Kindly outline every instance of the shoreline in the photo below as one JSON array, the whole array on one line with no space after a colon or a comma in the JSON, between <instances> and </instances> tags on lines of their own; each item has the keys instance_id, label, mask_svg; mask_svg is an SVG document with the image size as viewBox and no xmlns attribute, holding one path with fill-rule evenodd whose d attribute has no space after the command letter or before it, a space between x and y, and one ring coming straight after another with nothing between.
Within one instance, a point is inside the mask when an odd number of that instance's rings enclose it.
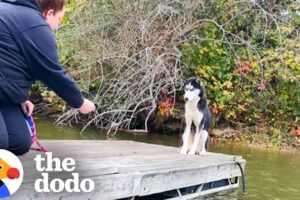
<instances>
[{"instance_id":1,"label":"shoreline","mask_svg":"<svg viewBox=\"0 0 300 200\"><path fill-rule=\"evenodd\" d=\"M279 145L275 145L271 143L273 138L264 131L257 130L254 132L252 132L243 128L239 130L226 127L227 128L221 127L219 128L214 128L210 130L210 135L212 142L226 143L230 143L235 144L244 145L252 149L258 149L271 151L292 152L300 152L300 143L300 139L294 136L288 135L288 137L282 139L281 143ZM181 137L181 133L165 134L156 132L152 132L148 133L143 130L133 129L134 130L120 129L116 132L125 132L129 133L133 135L162 135L160 136L167 135L177 137ZM39 118L48 121L48 120L54 123L55 117L48 116L44 116L36 115L35 118ZM106 129L100 129L90 125L89 129L98 131L103 132L100 130L108 130ZM84 125L75 123L71 126L82 129ZM295 142L293 146L291 142ZM299 146L295 145L295 144L299 144ZM250 127L247 128L250 129Z\"/></svg>"}]
</instances>

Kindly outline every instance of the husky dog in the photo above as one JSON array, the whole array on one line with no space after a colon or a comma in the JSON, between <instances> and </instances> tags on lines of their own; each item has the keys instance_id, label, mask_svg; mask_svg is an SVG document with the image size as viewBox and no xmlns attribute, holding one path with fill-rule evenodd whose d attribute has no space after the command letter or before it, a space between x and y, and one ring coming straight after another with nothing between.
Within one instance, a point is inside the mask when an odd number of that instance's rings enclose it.
<instances>
[{"instance_id":1,"label":"husky dog","mask_svg":"<svg viewBox=\"0 0 300 200\"><path fill-rule=\"evenodd\" d=\"M195 155L197 152L201 155L205 155L208 149L209 139L208 129L209 129L212 119L212 115L210 110L207 104L204 88L201 84L196 78L193 77L186 80L184 84L185 94L184 93L185 105L185 117L186 125L184 133L182 137L183 145L180 151L180 154L184 154ZM196 128L196 131L194 137L191 133L191 128L193 122Z\"/></svg>"}]
</instances>

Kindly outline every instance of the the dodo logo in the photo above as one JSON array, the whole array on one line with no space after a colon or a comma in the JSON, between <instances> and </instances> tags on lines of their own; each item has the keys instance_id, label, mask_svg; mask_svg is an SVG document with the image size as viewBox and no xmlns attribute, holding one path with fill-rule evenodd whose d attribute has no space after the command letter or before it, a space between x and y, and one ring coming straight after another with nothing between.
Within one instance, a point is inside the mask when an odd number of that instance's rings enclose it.
<instances>
[{"instance_id":1,"label":"the dodo logo","mask_svg":"<svg viewBox=\"0 0 300 200\"><path fill-rule=\"evenodd\" d=\"M0 198L3 198L8 197L14 193L18 190L22 182L23 178L23 168L21 163L19 159L15 155L8 151L1 149L0 150Z\"/></svg>"}]
</instances>

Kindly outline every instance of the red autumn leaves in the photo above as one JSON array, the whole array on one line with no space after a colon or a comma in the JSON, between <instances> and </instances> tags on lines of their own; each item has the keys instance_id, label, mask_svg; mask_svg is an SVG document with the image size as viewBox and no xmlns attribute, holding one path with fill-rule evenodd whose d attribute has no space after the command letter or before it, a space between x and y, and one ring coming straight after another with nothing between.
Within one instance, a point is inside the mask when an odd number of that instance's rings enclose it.
<instances>
[{"instance_id":1,"label":"red autumn leaves","mask_svg":"<svg viewBox=\"0 0 300 200\"><path fill-rule=\"evenodd\" d=\"M252 62L248 61L244 61L236 60L235 63L237 68L236 71L240 73L241 73L242 76L246 77L250 71L250 69L255 65ZM266 88L267 81L262 77L258 83L257 83L256 87L259 91L263 91L267 89Z\"/></svg>"},{"instance_id":2,"label":"red autumn leaves","mask_svg":"<svg viewBox=\"0 0 300 200\"><path fill-rule=\"evenodd\" d=\"M174 105L174 98L172 97L167 97L168 93L168 90L164 88L162 89L161 89L160 93L164 96L166 97L165 100L158 103L158 109L161 116L165 117L169 117L172 111L172 109Z\"/></svg>"},{"instance_id":3,"label":"red autumn leaves","mask_svg":"<svg viewBox=\"0 0 300 200\"><path fill-rule=\"evenodd\" d=\"M300 130L297 126L293 128L290 132L291 135L293 136L300 137Z\"/></svg>"},{"instance_id":4,"label":"red autumn leaves","mask_svg":"<svg viewBox=\"0 0 300 200\"><path fill-rule=\"evenodd\" d=\"M250 70L253 66L253 65L254 64L249 61L241 61L237 60L236 62L235 60L235 63L237 67L237 71L241 73L244 77L246 77Z\"/></svg>"}]
</instances>

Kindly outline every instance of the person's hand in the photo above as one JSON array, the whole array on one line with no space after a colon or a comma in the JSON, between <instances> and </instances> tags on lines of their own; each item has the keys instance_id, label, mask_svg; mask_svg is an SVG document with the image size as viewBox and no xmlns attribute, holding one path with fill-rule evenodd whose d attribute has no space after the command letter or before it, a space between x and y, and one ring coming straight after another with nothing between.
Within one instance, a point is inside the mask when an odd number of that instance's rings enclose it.
<instances>
[{"instance_id":1,"label":"person's hand","mask_svg":"<svg viewBox=\"0 0 300 200\"><path fill-rule=\"evenodd\" d=\"M86 114L95 110L95 106L94 103L87 99L84 99L84 101L81 107L77 109L80 110L78 111L84 114Z\"/></svg>"},{"instance_id":2,"label":"person's hand","mask_svg":"<svg viewBox=\"0 0 300 200\"><path fill-rule=\"evenodd\" d=\"M33 112L34 106L34 105L31 101L27 100L21 104L23 111L29 116L31 116Z\"/></svg>"}]
</instances>

